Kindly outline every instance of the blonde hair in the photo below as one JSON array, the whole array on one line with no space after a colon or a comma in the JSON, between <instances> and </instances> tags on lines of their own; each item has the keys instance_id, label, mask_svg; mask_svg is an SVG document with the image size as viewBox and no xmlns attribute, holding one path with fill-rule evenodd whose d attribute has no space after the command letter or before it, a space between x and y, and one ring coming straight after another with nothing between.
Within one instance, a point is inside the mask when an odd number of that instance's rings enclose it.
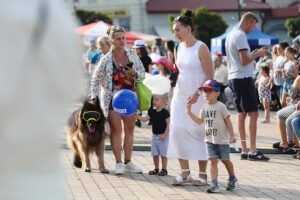
<instances>
[{"instance_id":1,"label":"blonde hair","mask_svg":"<svg viewBox=\"0 0 300 200\"><path fill-rule=\"evenodd\" d=\"M153 94L153 96L155 96L163 100L163 101L165 105L168 101L169 96L168 93L164 93L166 94Z\"/></svg>"},{"instance_id":2,"label":"blonde hair","mask_svg":"<svg viewBox=\"0 0 300 200\"><path fill-rule=\"evenodd\" d=\"M97 45L98 49L99 47L99 43L103 41L108 45L110 46L110 41L108 37L106 36L102 36L104 37L98 37L97 39L97 43L96 41Z\"/></svg>"}]
</instances>

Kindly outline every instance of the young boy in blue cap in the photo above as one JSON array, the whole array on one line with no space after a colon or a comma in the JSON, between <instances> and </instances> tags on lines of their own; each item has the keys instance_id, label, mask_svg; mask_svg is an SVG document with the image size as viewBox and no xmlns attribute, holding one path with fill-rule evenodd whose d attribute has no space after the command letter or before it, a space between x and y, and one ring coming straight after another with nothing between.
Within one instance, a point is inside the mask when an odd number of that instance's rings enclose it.
<instances>
[{"instance_id":1,"label":"young boy in blue cap","mask_svg":"<svg viewBox=\"0 0 300 200\"><path fill-rule=\"evenodd\" d=\"M229 154L230 150L229 143L235 143L236 141L233 130L232 124L230 119L230 115L225 105L217 100L217 99L220 94L220 86L217 81L212 79L207 81L201 86L197 89L204 92L203 93L206 102L200 111L200 115L198 118L191 110L191 106L187 106L187 111L192 120L199 124L205 123L205 129L206 133L205 140L207 148L208 155L211 165L211 187L206 191L209 193L216 193L220 192L218 184L218 158L222 161L225 166L227 170L229 175L229 179L228 183L227 190L234 190L237 185L237 179L234 173L233 165L229 158Z\"/></svg>"}]
</instances>

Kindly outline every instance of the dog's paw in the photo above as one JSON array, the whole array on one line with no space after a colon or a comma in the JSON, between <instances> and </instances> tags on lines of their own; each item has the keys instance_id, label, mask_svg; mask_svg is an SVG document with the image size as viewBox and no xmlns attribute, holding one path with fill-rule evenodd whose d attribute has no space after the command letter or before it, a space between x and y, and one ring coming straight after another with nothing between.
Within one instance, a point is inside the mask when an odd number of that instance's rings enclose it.
<instances>
[{"instance_id":1,"label":"dog's paw","mask_svg":"<svg viewBox=\"0 0 300 200\"><path fill-rule=\"evenodd\" d=\"M99 170L100 172L105 174L109 174L109 170L105 168L99 168Z\"/></svg>"},{"instance_id":2,"label":"dog's paw","mask_svg":"<svg viewBox=\"0 0 300 200\"><path fill-rule=\"evenodd\" d=\"M81 157L76 157L78 156L74 157L73 161L73 165L78 168L81 168L82 166L82 162L80 158Z\"/></svg>"},{"instance_id":3,"label":"dog's paw","mask_svg":"<svg viewBox=\"0 0 300 200\"><path fill-rule=\"evenodd\" d=\"M85 168L85 172L91 172L91 169L89 168Z\"/></svg>"}]
</instances>

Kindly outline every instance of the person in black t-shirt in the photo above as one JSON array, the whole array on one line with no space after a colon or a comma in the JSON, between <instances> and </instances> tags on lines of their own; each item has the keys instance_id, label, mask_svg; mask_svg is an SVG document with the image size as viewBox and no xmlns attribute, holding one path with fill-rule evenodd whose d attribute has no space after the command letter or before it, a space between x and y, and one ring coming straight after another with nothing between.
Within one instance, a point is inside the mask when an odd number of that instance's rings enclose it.
<instances>
[{"instance_id":1,"label":"person in black t-shirt","mask_svg":"<svg viewBox=\"0 0 300 200\"><path fill-rule=\"evenodd\" d=\"M151 155L152 153L155 169L150 171L149 170L149 175L156 175L163 176L167 175L167 157L166 157L168 145L169 123L170 119L170 115L168 110L164 108L167 102L168 98L167 94L162 95L158 95L154 94L153 97L153 103L154 109L148 112L148 115L143 117L138 115L138 119L144 122L145 122L151 119L152 123L152 131L153 133L151 147ZM159 171L159 156L161 156L162 164L162 169L163 170Z\"/></svg>"}]
</instances>

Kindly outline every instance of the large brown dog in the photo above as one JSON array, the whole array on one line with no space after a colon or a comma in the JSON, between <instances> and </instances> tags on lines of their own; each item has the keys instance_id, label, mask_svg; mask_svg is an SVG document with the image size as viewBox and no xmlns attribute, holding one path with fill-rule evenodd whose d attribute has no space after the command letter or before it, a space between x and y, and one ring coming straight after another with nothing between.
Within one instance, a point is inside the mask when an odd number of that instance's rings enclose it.
<instances>
[{"instance_id":1,"label":"large brown dog","mask_svg":"<svg viewBox=\"0 0 300 200\"><path fill-rule=\"evenodd\" d=\"M87 99L84 103L81 109L74 111L69 119L68 123L67 132L67 139L69 147L71 148L74 154L73 163L76 167L81 168L82 164L86 172L91 172L91 166L89 156L91 153L95 152L98 158L99 169L101 173L110 173L105 167L104 162L105 135L104 128L105 118L102 111L100 107L99 99L97 99L96 104L91 104Z\"/></svg>"}]
</instances>

